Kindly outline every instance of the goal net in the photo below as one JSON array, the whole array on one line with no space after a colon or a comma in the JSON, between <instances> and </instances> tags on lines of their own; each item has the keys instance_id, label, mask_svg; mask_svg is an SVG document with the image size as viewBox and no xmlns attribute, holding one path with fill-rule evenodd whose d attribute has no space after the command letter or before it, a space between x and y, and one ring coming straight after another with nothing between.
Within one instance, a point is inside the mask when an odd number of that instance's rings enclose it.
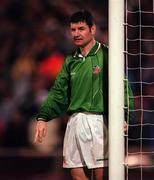
<instances>
[{"instance_id":1,"label":"goal net","mask_svg":"<svg viewBox=\"0 0 154 180\"><path fill-rule=\"evenodd\" d=\"M129 97L128 96L128 101L132 98L134 98L135 104L135 108L131 111L128 106L127 115L131 117L129 121L129 128L128 133L126 136L126 158L125 163L126 175L125 180L147 180L147 177L154 180L154 173L152 173L154 170L154 0L125 0L125 64L125 72L133 91L133 97Z\"/></svg>"}]
</instances>

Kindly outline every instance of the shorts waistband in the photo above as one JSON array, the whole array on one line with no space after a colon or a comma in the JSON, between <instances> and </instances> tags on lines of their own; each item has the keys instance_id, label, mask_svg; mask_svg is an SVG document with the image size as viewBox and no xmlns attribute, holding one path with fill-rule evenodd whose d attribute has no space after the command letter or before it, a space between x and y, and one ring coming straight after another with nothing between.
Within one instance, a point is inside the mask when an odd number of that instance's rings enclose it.
<instances>
[{"instance_id":1,"label":"shorts waistband","mask_svg":"<svg viewBox=\"0 0 154 180\"><path fill-rule=\"evenodd\" d=\"M77 112L70 114L70 116L74 116L78 114L92 115L97 115L102 116L103 114L104 113L100 113L90 112Z\"/></svg>"}]
</instances>

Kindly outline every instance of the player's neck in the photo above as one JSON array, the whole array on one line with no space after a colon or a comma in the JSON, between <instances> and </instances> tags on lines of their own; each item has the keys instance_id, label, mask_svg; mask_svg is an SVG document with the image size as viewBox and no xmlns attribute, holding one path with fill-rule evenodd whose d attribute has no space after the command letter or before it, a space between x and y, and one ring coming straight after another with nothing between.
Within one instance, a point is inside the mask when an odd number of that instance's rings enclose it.
<instances>
[{"instance_id":1,"label":"player's neck","mask_svg":"<svg viewBox=\"0 0 154 180\"><path fill-rule=\"evenodd\" d=\"M97 40L93 39L85 46L80 48L81 52L82 55L85 56L88 54L93 47L95 45L96 41Z\"/></svg>"}]
</instances>

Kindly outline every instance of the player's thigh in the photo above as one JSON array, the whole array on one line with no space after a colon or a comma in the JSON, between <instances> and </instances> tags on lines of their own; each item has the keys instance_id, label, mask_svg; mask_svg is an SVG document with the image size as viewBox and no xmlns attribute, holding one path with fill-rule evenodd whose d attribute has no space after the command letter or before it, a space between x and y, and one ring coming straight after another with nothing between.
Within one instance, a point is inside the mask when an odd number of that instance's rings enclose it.
<instances>
[{"instance_id":1,"label":"player's thigh","mask_svg":"<svg viewBox=\"0 0 154 180\"><path fill-rule=\"evenodd\" d=\"M96 180L103 180L101 179L106 180L108 180L108 167L104 167L100 168L97 168L93 169L93 172Z\"/></svg>"},{"instance_id":2,"label":"player's thigh","mask_svg":"<svg viewBox=\"0 0 154 180\"><path fill-rule=\"evenodd\" d=\"M86 173L84 168L80 167L82 168L73 168L70 170L72 178L74 179L72 180L89 180L89 179Z\"/></svg>"}]
</instances>

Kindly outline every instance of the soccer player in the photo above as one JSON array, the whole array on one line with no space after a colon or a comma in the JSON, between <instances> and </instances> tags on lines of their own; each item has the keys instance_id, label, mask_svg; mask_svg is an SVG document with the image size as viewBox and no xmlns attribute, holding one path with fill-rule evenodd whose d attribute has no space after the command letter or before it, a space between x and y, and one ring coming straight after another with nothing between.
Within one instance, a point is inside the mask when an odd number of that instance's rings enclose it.
<instances>
[{"instance_id":1,"label":"soccer player","mask_svg":"<svg viewBox=\"0 0 154 180\"><path fill-rule=\"evenodd\" d=\"M85 10L81 10L73 14L70 19L70 32L76 48L72 55L68 55L65 60L63 67L56 79L53 87L49 92L47 99L43 103L37 116L37 120L35 138L35 143L41 143L46 134L47 128L47 121L48 121L61 115L66 112L70 115L65 134L63 152L63 168L70 168L71 173L73 180L87 180L88 178L85 172L85 169L92 169L96 180L103 180L104 169L108 164L108 135L107 124L108 102L108 71L107 69L108 51L107 47L99 42L95 39L96 27L94 20L90 12Z\"/></svg>"}]
</instances>

